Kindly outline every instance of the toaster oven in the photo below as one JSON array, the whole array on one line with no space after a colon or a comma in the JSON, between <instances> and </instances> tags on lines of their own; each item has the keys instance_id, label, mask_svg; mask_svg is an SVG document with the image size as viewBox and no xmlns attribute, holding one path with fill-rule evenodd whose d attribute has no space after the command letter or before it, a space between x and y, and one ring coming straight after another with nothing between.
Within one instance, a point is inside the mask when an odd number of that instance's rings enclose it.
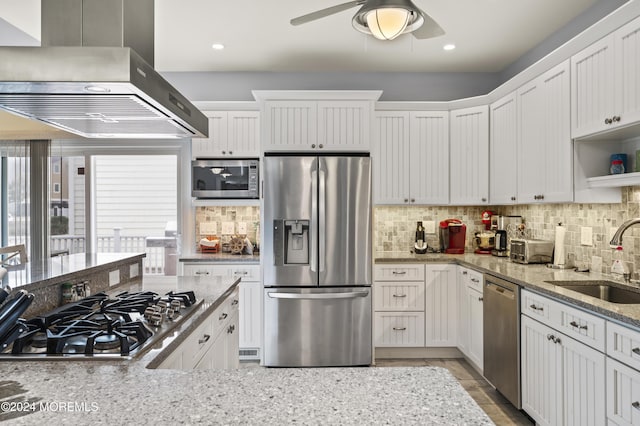
<instances>
[{"instance_id":1,"label":"toaster oven","mask_svg":"<svg viewBox=\"0 0 640 426\"><path fill-rule=\"evenodd\" d=\"M554 242L552 241L532 239L511 239L510 252L510 259L514 262L523 264L542 263L550 263L552 259L554 247Z\"/></svg>"}]
</instances>

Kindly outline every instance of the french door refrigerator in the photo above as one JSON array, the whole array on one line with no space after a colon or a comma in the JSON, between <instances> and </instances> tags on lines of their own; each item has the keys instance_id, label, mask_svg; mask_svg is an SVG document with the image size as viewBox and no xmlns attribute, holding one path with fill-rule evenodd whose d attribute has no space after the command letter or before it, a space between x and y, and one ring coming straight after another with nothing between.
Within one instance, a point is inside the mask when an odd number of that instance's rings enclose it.
<instances>
[{"instance_id":1,"label":"french door refrigerator","mask_svg":"<svg viewBox=\"0 0 640 426\"><path fill-rule=\"evenodd\" d=\"M305 367L370 365L372 356L371 305L371 169L369 155L307 155L303 154L270 156L266 153L263 164L264 227L263 254L264 308L264 365L276 367Z\"/></svg>"}]
</instances>

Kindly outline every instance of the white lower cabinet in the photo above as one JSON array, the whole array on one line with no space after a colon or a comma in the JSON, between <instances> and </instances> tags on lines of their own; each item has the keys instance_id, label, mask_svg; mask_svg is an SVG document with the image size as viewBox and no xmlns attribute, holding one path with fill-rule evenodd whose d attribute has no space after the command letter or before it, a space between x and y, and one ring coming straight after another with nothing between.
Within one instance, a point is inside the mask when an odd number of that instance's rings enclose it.
<instances>
[{"instance_id":1,"label":"white lower cabinet","mask_svg":"<svg viewBox=\"0 0 640 426\"><path fill-rule=\"evenodd\" d=\"M456 264L376 264L374 268L374 343L376 347L455 347L457 343L457 309Z\"/></svg>"},{"instance_id":2,"label":"white lower cabinet","mask_svg":"<svg viewBox=\"0 0 640 426\"><path fill-rule=\"evenodd\" d=\"M260 265L226 264L201 262L185 263L183 269L183 275L192 276L223 276L233 278L241 277L241 281L239 287L240 295L239 318L239 328L236 332L239 338L240 358L246 360L256 360L260 359L261 343L262 315L262 291L260 271Z\"/></svg>"},{"instance_id":3,"label":"white lower cabinet","mask_svg":"<svg viewBox=\"0 0 640 426\"><path fill-rule=\"evenodd\" d=\"M605 354L558 331L559 326L568 315L566 308L574 309L555 301L550 301L544 296L534 295L540 301L548 301L547 308L550 321L543 318L541 322L526 315L526 306L522 305L521 328L521 351L522 403L523 409L540 425L602 425L606 422L605 399ZM580 317L587 323L598 322L600 318L580 310ZM522 290L524 300L533 300L529 291Z\"/></svg>"},{"instance_id":4,"label":"white lower cabinet","mask_svg":"<svg viewBox=\"0 0 640 426\"><path fill-rule=\"evenodd\" d=\"M458 267L458 323L458 336L457 345L459 350L481 371L483 370L483 274L477 271L463 267Z\"/></svg>"},{"instance_id":5,"label":"white lower cabinet","mask_svg":"<svg viewBox=\"0 0 640 426\"><path fill-rule=\"evenodd\" d=\"M607 320L607 350L606 368L607 418L609 424L624 426L640 425L640 330L625 327Z\"/></svg>"},{"instance_id":6,"label":"white lower cabinet","mask_svg":"<svg viewBox=\"0 0 640 426\"><path fill-rule=\"evenodd\" d=\"M237 369L239 364L238 349L238 317L239 293L237 289L229 296L209 315L201 323L167 358L158 368L187 370L194 369Z\"/></svg>"}]
</instances>

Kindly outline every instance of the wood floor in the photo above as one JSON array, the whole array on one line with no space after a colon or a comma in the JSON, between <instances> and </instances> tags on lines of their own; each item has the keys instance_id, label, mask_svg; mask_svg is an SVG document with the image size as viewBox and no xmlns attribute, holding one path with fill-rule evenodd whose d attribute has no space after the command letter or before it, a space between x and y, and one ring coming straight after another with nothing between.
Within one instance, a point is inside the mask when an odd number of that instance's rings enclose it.
<instances>
[{"instance_id":1,"label":"wood floor","mask_svg":"<svg viewBox=\"0 0 640 426\"><path fill-rule=\"evenodd\" d=\"M463 359L380 359L376 360L376 367L408 366L435 366L447 368L476 402L487 414L495 424L499 426L506 425L524 425L529 426L535 424L524 413L518 410L501 395L476 371Z\"/></svg>"}]
</instances>

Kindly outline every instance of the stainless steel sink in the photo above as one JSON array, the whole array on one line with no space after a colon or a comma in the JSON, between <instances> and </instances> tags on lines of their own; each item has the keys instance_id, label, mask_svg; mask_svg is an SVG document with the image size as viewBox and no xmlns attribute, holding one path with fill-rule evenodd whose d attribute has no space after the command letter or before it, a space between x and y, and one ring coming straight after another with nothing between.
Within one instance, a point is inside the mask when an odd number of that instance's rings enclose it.
<instances>
[{"instance_id":1,"label":"stainless steel sink","mask_svg":"<svg viewBox=\"0 0 640 426\"><path fill-rule=\"evenodd\" d=\"M621 304L640 304L640 288L628 286L612 281L602 280L587 280L585 281L546 281L546 282L566 289L614 303Z\"/></svg>"}]
</instances>

